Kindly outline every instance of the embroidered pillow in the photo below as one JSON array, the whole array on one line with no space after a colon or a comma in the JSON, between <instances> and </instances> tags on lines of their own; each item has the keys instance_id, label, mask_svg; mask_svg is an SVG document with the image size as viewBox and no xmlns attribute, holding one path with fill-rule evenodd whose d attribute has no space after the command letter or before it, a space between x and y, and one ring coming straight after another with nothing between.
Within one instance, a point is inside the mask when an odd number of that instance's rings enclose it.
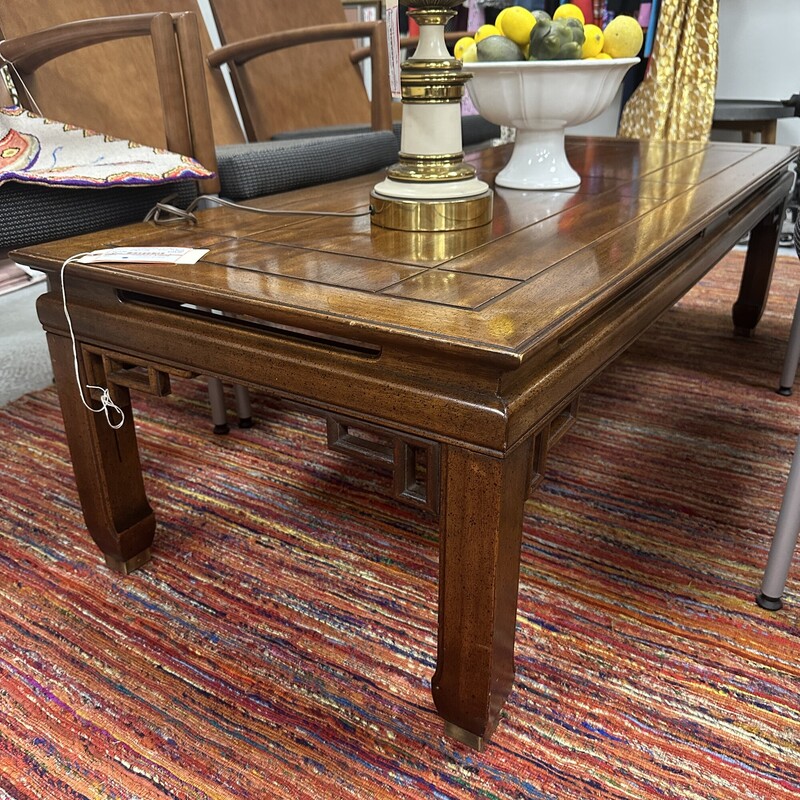
<instances>
[{"instance_id":1,"label":"embroidered pillow","mask_svg":"<svg viewBox=\"0 0 800 800\"><path fill-rule=\"evenodd\" d=\"M102 188L116 186L169 183L176 181L209 178L215 175L192 158L44 118L17 106L0 108L0 184L10 180L49 186L87 188Z\"/></svg>"}]
</instances>

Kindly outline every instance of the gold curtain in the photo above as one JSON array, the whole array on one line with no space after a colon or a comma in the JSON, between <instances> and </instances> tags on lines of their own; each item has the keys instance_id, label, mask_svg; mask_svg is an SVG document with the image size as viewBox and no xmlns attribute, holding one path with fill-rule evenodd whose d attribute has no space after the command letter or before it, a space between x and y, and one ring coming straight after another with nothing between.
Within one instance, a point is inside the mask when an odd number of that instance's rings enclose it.
<instances>
[{"instance_id":1,"label":"gold curtain","mask_svg":"<svg viewBox=\"0 0 800 800\"><path fill-rule=\"evenodd\" d=\"M662 0L653 51L645 78L625 105L618 135L628 138L645 138L657 140L707 140L710 132L714 107L718 61L718 0Z\"/></svg>"}]
</instances>

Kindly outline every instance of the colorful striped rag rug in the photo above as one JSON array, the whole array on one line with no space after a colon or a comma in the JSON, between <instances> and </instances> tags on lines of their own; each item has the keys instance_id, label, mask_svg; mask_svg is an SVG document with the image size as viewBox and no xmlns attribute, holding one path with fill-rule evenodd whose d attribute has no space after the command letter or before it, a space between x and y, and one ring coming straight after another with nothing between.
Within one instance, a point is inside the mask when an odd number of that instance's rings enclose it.
<instances>
[{"instance_id":1,"label":"colorful striped rag rug","mask_svg":"<svg viewBox=\"0 0 800 800\"><path fill-rule=\"evenodd\" d=\"M586 392L580 420L553 454L546 481L526 507L514 688L488 751L479 755L444 737L428 691L436 650L437 536L434 520L392 501L388 475L326 450L323 424L256 395L257 428L211 436L203 382L181 381L168 399L134 397L146 485L160 523L152 562L128 578L109 572L84 529L54 390L33 393L0 410L0 799L102 798L106 800L336 800L343 798L534 800L678 799L795 800L800 794L800 572L796 561L781 613L764 612L754 603L800 423L800 385L792 398L775 394L800 275L796 258L780 258L767 311L754 339L733 338L729 319L743 258L736 252L718 266Z\"/></svg>"}]
</instances>

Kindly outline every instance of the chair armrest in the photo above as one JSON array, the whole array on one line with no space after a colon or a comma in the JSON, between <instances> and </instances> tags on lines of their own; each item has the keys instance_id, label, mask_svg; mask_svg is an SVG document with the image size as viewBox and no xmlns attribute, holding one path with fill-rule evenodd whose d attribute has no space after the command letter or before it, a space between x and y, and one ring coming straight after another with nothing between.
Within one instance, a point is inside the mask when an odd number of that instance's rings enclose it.
<instances>
[{"instance_id":1,"label":"chair armrest","mask_svg":"<svg viewBox=\"0 0 800 800\"><path fill-rule=\"evenodd\" d=\"M367 37L373 37L380 22L360 22L356 23L340 23L292 29L265 34L224 45L207 54L207 62L212 68L217 68L224 63L243 64L255 57L279 50L304 44L340 39Z\"/></svg>"},{"instance_id":2,"label":"chair armrest","mask_svg":"<svg viewBox=\"0 0 800 800\"><path fill-rule=\"evenodd\" d=\"M58 57L83 48L118 39L149 35L156 13L146 13L79 20L66 23L0 42L0 60L13 63L17 70L24 73L31 73L46 63Z\"/></svg>"}]
</instances>

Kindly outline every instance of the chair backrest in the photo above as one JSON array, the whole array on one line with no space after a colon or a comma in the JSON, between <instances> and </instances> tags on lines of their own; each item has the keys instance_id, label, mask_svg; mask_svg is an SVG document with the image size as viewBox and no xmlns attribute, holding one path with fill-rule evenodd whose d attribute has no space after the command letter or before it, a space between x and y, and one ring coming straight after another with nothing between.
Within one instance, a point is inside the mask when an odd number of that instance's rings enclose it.
<instances>
[{"instance_id":1,"label":"chair backrest","mask_svg":"<svg viewBox=\"0 0 800 800\"><path fill-rule=\"evenodd\" d=\"M29 85L38 105L48 116L148 144L157 144L163 137L164 124L155 87L159 86L149 42L143 36L102 44L66 54L56 61L41 66ZM0 39L16 38L43 28L83 19L145 13L193 11L197 16L201 51L203 56L212 49L210 37L199 16L197 0L70 0L63 2L48 0L1 0L0 5ZM216 71L212 72L203 59L200 68L205 75L213 130L213 139L218 144L241 143L244 137L223 77Z\"/></svg>"},{"instance_id":2,"label":"chair backrest","mask_svg":"<svg viewBox=\"0 0 800 800\"><path fill-rule=\"evenodd\" d=\"M39 112L45 116L82 127L98 129L115 136L195 157L210 170L216 170L216 158L202 68L202 60L196 15L188 12L171 15L167 13L141 14L73 21L3 41L0 45L0 58L9 65L23 107ZM103 55L110 55L116 42L130 39L145 45L138 67L152 73L150 112L137 119L110 120L106 129L96 128L86 109L93 107L91 93L81 97L73 96L62 117L39 93L41 69L46 66L59 67L61 60L71 55L82 54L85 65L99 58L98 48L103 48ZM218 191L218 180L214 178L202 182L204 191ZM125 106L126 83L122 82L115 88L122 100L117 106ZM94 61L95 70L102 71L105 61ZM160 126L154 125L153 119L160 120Z\"/></svg>"},{"instance_id":3,"label":"chair backrest","mask_svg":"<svg viewBox=\"0 0 800 800\"><path fill-rule=\"evenodd\" d=\"M381 23L382 42L380 36L373 38L373 46L384 60L373 73L373 105L367 93L360 67L351 57L356 45L352 38L314 42L262 55L232 69L237 96L249 138L269 139L277 133L341 125L371 125L373 129L389 128L391 123L391 99L388 88L388 58L383 23ZM222 44L229 45L267 34L276 34L293 29L313 28L346 23L347 19L341 0L209 0Z\"/></svg>"}]
</instances>

